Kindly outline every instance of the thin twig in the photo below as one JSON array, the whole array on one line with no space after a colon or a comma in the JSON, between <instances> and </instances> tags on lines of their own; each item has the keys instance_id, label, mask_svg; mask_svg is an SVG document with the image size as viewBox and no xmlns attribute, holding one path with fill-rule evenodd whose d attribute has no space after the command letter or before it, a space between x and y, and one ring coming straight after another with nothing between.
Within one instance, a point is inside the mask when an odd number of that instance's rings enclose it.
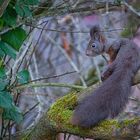
<instances>
[{"instance_id":1,"label":"thin twig","mask_svg":"<svg viewBox=\"0 0 140 140\"><path fill-rule=\"evenodd\" d=\"M39 69L37 63L36 56L34 52L33 56L33 60L34 70L35 68L34 72L34 74L30 65L29 69L30 67L29 71L30 69L30 73L32 76L31 75L32 80L34 80L36 76L38 79L39 75ZM39 102L38 108L38 112L34 122L36 122L34 123L38 122L42 114L43 110L43 104L42 100L41 95L36 94L37 101ZM39 91L42 89L38 88L34 88L35 93L41 92Z\"/></svg>"},{"instance_id":2,"label":"thin twig","mask_svg":"<svg viewBox=\"0 0 140 140\"><path fill-rule=\"evenodd\" d=\"M7 61L5 63L6 67L12 58L10 56Z\"/></svg>"},{"instance_id":3,"label":"thin twig","mask_svg":"<svg viewBox=\"0 0 140 140\"><path fill-rule=\"evenodd\" d=\"M52 29L39 27L32 24L26 23L26 26L30 26L35 28L40 29L47 31L58 32L71 33L82 33L86 34L90 32L88 31L76 31L64 30ZM99 32L112 32L120 30L123 30L127 28L115 28L117 29L103 30Z\"/></svg>"},{"instance_id":4,"label":"thin twig","mask_svg":"<svg viewBox=\"0 0 140 140\"><path fill-rule=\"evenodd\" d=\"M71 134L68 134L67 140L69 140L71 136Z\"/></svg>"},{"instance_id":5,"label":"thin twig","mask_svg":"<svg viewBox=\"0 0 140 140\"><path fill-rule=\"evenodd\" d=\"M11 128L10 123L9 121L8 128L8 134L9 140L11 140Z\"/></svg>"},{"instance_id":6,"label":"thin twig","mask_svg":"<svg viewBox=\"0 0 140 140\"><path fill-rule=\"evenodd\" d=\"M20 49L21 54L20 55L16 60L12 68L12 76L10 80L11 80L11 83L9 84L13 85L16 81L16 74L18 67L23 59L23 57L24 57L26 52L28 49L28 48L27 46L24 50ZM11 72L9 71L6 73L8 74ZM22 51L22 52L21 53L21 51Z\"/></svg>"},{"instance_id":7,"label":"thin twig","mask_svg":"<svg viewBox=\"0 0 140 140\"><path fill-rule=\"evenodd\" d=\"M20 85L23 85L34 82L45 80L55 78L61 77L69 74L75 73L77 71L73 71L71 72L67 72L62 74L50 76L48 77L35 79L23 84Z\"/></svg>"},{"instance_id":8,"label":"thin twig","mask_svg":"<svg viewBox=\"0 0 140 140\"><path fill-rule=\"evenodd\" d=\"M37 103L32 107L28 110L28 111L23 114L23 116L24 116L34 109L39 103ZM16 123L14 122L10 125L10 127L14 127L12 126Z\"/></svg>"},{"instance_id":9,"label":"thin twig","mask_svg":"<svg viewBox=\"0 0 140 140\"><path fill-rule=\"evenodd\" d=\"M67 133L64 133L64 140L66 140Z\"/></svg>"},{"instance_id":10,"label":"thin twig","mask_svg":"<svg viewBox=\"0 0 140 140\"><path fill-rule=\"evenodd\" d=\"M38 106L39 102L37 103L24 113L23 116L24 116L30 112L35 108Z\"/></svg>"},{"instance_id":11,"label":"thin twig","mask_svg":"<svg viewBox=\"0 0 140 140\"><path fill-rule=\"evenodd\" d=\"M22 85L18 85L13 88L16 89L21 89L33 87L44 87L48 86L57 87L63 87L70 88L81 89L85 89L85 87L84 86L74 85L63 83L29 83L31 84Z\"/></svg>"},{"instance_id":12,"label":"thin twig","mask_svg":"<svg viewBox=\"0 0 140 140\"><path fill-rule=\"evenodd\" d=\"M31 42L28 47L23 57L22 58L20 63L18 67L17 66L17 71L15 72L18 72L26 56L32 44L32 42ZM26 36L30 36L28 35L33 31L31 30L29 34Z\"/></svg>"},{"instance_id":13,"label":"thin twig","mask_svg":"<svg viewBox=\"0 0 140 140\"><path fill-rule=\"evenodd\" d=\"M45 96L49 94L45 93L36 93L32 92L34 93L28 93L30 92L26 93L22 92L23 93L19 93L21 94L25 96L25 95L30 96L30 95L34 96L38 95Z\"/></svg>"},{"instance_id":14,"label":"thin twig","mask_svg":"<svg viewBox=\"0 0 140 140\"><path fill-rule=\"evenodd\" d=\"M103 55L101 55L107 64L109 63L109 62L105 56Z\"/></svg>"},{"instance_id":15,"label":"thin twig","mask_svg":"<svg viewBox=\"0 0 140 140\"><path fill-rule=\"evenodd\" d=\"M6 135L7 130L11 121L12 120L9 120L7 126L6 125L5 130L3 134L3 137L7 136Z\"/></svg>"},{"instance_id":16,"label":"thin twig","mask_svg":"<svg viewBox=\"0 0 140 140\"><path fill-rule=\"evenodd\" d=\"M23 26L23 23L19 23L19 24L13 27L9 27L5 29L3 29L0 33L0 35L4 34L16 28L21 26L22 24Z\"/></svg>"},{"instance_id":17,"label":"thin twig","mask_svg":"<svg viewBox=\"0 0 140 140\"><path fill-rule=\"evenodd\" d=\"M44 30L44 29L48 23L48 21L46 21L46 22L42 29L41 30L40 34L36 43L33 49L28 62L27 67L28 68L30 64L33 54L34 53L38 43L39 43L41 36Z\"/></svg>"},{"instance_id":18,"label":"thin twig","mask_svg":"<svg viewBox=\"0 0 140 140\"><path fill-rule=\"evenodd\" d=\"M0 18L2 16L10 1L11 0L4 0L1 6L0 7Z\"/></svg>"},{"instance_id":19,"label":"thin twig","mask_svg":"<svg viewBox=\"0 0 140 140\"><path fill-rule=\"evenodd\" d=\"M1 131L0 138L3 138L4 126L4 120L2 116L1 128Z\"/></svg>"},{"instance_id":20,"label":"thin twig","mask_svg":"<svg viewBox=\"0 0 140 140\"><path fill-rule=\"evenodd\" d=\"M24 60L26 55L29 50L30 46L25 46L24 50L23 48L23 44L20 48L18 56L16 59L12 68L12 72L10 80L10 85L13 86L17 81L16 74L18 71L20 67L23 62L23 60ZM24 40L25 41L31 32L30 31ZM10 73L10 69L7 73L8 75Z\"/></svg>"},{"instance_id":21,"label":"thin twig","mask_svg":"<svg viewBox=\"0 0 140 140\"><path fill-rule=\"evenodd\" d=\"M136 15L139 17L140 17L140 12L138 12L130 5L124 0L121 2L131 11Z\"/></svg>"}]
</instances>

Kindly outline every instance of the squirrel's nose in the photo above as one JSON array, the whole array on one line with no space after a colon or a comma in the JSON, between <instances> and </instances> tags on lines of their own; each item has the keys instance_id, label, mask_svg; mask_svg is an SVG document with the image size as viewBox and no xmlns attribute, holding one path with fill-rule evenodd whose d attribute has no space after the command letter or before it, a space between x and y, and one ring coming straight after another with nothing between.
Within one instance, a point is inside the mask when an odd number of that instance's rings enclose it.
<instances>
[{"instance_id":1,"label":"squirrel's nose","mask_svg":"<svg viewBox=\"0 0 140 140\"><path fill-rule=\"evenodd\" d=\"M87 56L91 56L92 55L92 51L90 50L86 50L86 54Z\"/></svg>"}]
</instances>

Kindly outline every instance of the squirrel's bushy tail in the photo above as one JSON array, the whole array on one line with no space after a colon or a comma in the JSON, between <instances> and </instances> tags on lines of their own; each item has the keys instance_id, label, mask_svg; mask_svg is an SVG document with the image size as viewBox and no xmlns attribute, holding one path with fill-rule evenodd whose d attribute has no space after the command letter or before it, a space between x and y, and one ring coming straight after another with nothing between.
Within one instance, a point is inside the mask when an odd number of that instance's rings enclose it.
<instances>
[{"instance_id":1,"label":"squirrel's bushy tail","mask_svg":"<svg viewBox=\"0 0 140 140\"><path fill-rule=\"evenodd\" d=\"M100 109L93 111L94 109L92 108L93 110L88 109L92 107L91 106L89 106L86 104L79 104L81 105L77 106L76 110L75 110L73 115L72 118L72 124L75 125L80 126L86 128L90 128L88 127L94 126L102 120L106 119L108 115L108 111L106 110L102 111L104 110ZM86 106L89 107L87 110Z\"/></svg>"},{"instance_id":2,"label":"squirrel's bushy tail","mask_svg":"<svg viewBox=\"0 0 140 140\"><path fill-rule=\"evenodd\" d=\"M128 82L125 78L121 81L118 82L118 77L116 76L110 76L105 82L90 95L89 95L82 100L81 101L75 109L72 118L72 124L75 125L87 128L94 126L101 121L109 117L113 118L114 117L118 115L123 109L128 101L128 98L130 94L131 88L131 83ZM119 72L120 74L123 72ZM114 77L113 79L111 78ZM124 85L125 83L125 87Z\"/></svg>"}]
</instances>

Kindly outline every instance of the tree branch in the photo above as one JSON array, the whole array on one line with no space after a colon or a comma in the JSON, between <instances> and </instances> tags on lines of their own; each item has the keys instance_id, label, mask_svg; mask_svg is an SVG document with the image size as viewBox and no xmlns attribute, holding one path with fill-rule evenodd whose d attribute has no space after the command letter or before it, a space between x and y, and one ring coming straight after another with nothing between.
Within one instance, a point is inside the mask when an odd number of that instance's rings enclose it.
<instances>
[{"instance_id":1,"label":"tree branch","mask_svg":"<svg viewBox=\"0 0 140 140\"><path fill-rule=\"evenodd\" d=\"M123 120L124 121L119 122L116 120L107 120L103 121L97 126L93 127L89 129L85 129L75 126L73 126L70 122L74 107L77 103L77 99L78 101L79 97L82 98L87 94L89 94L94 91L97 87L98 85L97 84L93 86L88 88L79 93L72 93L65 96L64 96L56 101L51 107L48 112L45 113L38 123L32 130L28 131L22 135L21 135L23 139L35 140L33 139L41 140L45 139L48 140L52 140L56 138L57 134L61 132L65 132L83 137L95 139L99 139L106 140L110 139L117 140L124 140L129 139L133 140L134 138L135 137L140 135L139 126L140 128L140 118L135 118Z\"/></svg>"},{"instance_id":2,"label":"tree branch","mask_svg":"<svg viewBox=\"0 0 140 140\"><path fill-rule=\"evenodd\" d=\"M3 2L1 6L0 7L0 18L2 16L10 1L11 0L3 0Z\"/></svg>"}]
</instances>

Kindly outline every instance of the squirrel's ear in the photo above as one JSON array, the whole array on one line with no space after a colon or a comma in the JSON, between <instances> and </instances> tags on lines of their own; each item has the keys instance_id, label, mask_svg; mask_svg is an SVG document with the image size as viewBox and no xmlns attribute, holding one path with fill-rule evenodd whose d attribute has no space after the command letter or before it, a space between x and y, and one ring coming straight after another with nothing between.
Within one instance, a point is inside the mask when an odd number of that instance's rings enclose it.
<instances>
[{"instance_id":1,"label":"squirrel's ear","mask_svg":"<svg viewBox=\"0 0 140 140\"><path fill-rule=\"evenodd\" d=\"M105 43L106 41L105 37L102 35L100 35L99 38L100 42Z\"/></svg>"},{"instance_id":2,"label":"squirrel's ear","mask_svg":"<svg viewBox=\"0 0 140 140\"><path fill-rule=\"evenodd\" d=\"M97 25L93 26L90 30L90 35L91 37L95 37L100 31L100 29L99 25Z\"/></svg>"}]
</instances>

